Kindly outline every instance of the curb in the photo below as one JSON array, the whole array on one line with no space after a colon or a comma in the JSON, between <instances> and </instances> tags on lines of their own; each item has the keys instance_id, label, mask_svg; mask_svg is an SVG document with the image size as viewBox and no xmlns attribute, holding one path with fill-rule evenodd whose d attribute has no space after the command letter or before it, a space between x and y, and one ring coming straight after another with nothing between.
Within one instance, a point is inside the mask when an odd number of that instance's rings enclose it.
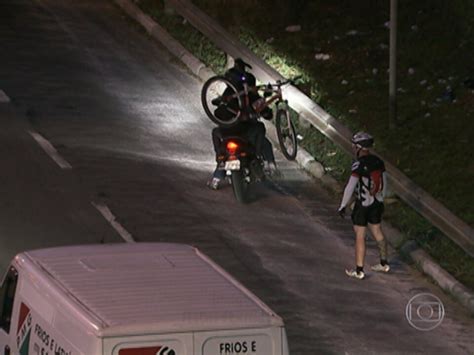
<instances>
[{"instance_id":1,"label":"curb","mask_svg":"<svg viewBox=\"0 0 474 355\"><path fill-rule=\"evenodd\" d=\"M469 310L469 311L474 316L474 293L458 281L431 258L428 253L421 249L416 241L410 240L403 242L404 238L400 231L395 228L387 222L382 222L385 237L391 246L395 248L399 248L401 254L410 260L427 275L433 279L445 292L449 293L462 305Z\"/></svg>"},{"instance_id":2,"label":"curb","mask_svg":"<svg viewBox=\"0 0 474 355\"><path fill-rule=\"evenodd\" d=\"M426 274L430 276L442 289L449 293L459 302L470 311L471 314L474 315L474 294L440 266L423 250L418 245L415 241L407 241L401 248L401 252L409 256L412 261Z\"/></svg>"},{"instance_id":3,"label":"curb","mask_svg":"<svg viewBox=\"0 0 474 355\"><path fill-rule=\"evenodd\" d=\"M189 69L194 74L204 81L215 74L177 41L163 28L129 0L112 0L117 4L131 17L141 24L153 38L165 46L171 53L182 61ZM415 241L408 241L401 246L400 251L410 257L423 271L426 274L433 278L440 287L447 292L452 294L456 299L474 315L474 294L436 263L433 260L427 253L420 249ZM304 170L317 179L325 186L337 193L343 192L343 187L332 177L325 173L323 165L317 161L305 150L299 147L297 156L295 160ZM394 247L400 244L403 238L400 232L386 222L382 222L388 242ZM268 135L273 144L278 146L275 127L269 122L265 122Z\"/></svg>"}]
</instances>

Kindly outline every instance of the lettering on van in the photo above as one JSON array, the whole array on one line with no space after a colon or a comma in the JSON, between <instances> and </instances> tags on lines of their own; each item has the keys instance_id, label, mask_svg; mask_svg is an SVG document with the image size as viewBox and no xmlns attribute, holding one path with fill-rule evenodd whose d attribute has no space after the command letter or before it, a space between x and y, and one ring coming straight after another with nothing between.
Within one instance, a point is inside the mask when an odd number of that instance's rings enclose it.
<instances>
[{"instance_id":1,"label":"lettering on van","mask_svg":"<svg viewBox=\"0 0 474 355\"><path fill-rule=\"evenodd\" d=\"M250 341L243 341L227 342L219 343L219 353L224 355L243 354L250 352L256 353L257 349L257 342L254 340Z\"/></svg>"},{"instance_id":2,"label":"lettering on van","mask_svg":"<svg viewBox=\"0 0 474 355\"><path fill-rule=\"evenodd\" d=\"M38 355L71 355L73 351L66 350L59 344L55 338L54 338L45 330L38 324L35 324L34 333L42 343L39 348Z\"/></svg>"},{"instance_id":3,"label":"lettering on van","mask_svg":"<svg viewBox=\"0 0 474 355\"><path fill-rule=\"evenodd\" d=\"M18 323L16 340L20 355L28 355L28 351L29 347L30 339L32 324L32 317L31 312L28 306L27 306L22 302L20 306L19 319Z\"/></svg>"}]
</instances>

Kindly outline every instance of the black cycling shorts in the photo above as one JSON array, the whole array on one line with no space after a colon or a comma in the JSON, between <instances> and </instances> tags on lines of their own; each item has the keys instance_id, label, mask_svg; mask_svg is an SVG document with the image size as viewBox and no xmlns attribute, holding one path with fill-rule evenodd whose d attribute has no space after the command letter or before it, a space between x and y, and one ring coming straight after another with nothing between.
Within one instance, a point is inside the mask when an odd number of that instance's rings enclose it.
<instances>
[{"instance_id":1,"label":"black cycling shorts","mask_svg":"<svg viewBox=\"0 0 474 355\"><path fill-rule=\"evenodd\" d=\"M359 203L356 202L354 209L351 216L353 225L362 226L367 226L367 224L380 224L382 220L382 216L384 211L384 204L376 200L371 205L367 207L363 206Z\"/></svg>"}]
</instances>

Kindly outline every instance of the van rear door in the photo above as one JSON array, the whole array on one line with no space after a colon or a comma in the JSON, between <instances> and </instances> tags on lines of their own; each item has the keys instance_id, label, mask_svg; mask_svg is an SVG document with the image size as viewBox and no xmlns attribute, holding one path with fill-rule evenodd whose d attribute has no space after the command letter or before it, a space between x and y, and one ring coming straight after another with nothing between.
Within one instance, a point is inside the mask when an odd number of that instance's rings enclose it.
<instances>
[{"instance_id":1,"label":"van rear door","mask_svg":"<svg viewBox=\"0 0 474 355\"><path fill-rule=\"evenodd\" d=\"M193 337L191 333L186 334L181 333L177 334L152 335L139 336L104 338L104 355L186 355L193 355Z\"/></svg>"},{"instance_id":2,"label":"van rear door","mask_svg":"<svg viewBox=\"0 0 474 355\"><path fill-rule=\"evenodd\" d=\"M194 333L195 355L288 355L285 331L281 326L261 329L246 329L223 331L199 332Z\"/></svg>"}]
</instances>

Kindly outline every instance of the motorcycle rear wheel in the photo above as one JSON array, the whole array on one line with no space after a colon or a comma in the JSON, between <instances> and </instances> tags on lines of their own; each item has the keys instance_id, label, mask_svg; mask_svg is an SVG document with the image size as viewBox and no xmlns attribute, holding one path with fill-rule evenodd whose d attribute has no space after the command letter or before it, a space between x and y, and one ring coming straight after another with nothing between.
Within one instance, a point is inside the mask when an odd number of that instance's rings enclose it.
<instances>
[{"instance_id":1,"label":"motorcycle rear wheel","mask_svg":"<svg viewBox=\"0 0 474 355\"><path fill-rule=\"evenodd\" d=\"M245 179L245 177L243 171L239 170L240 171L232 171L231 178L234 195L238 202L244 204L248 202L248 196L249 184Z\"/></svg>"}]
</instances>

